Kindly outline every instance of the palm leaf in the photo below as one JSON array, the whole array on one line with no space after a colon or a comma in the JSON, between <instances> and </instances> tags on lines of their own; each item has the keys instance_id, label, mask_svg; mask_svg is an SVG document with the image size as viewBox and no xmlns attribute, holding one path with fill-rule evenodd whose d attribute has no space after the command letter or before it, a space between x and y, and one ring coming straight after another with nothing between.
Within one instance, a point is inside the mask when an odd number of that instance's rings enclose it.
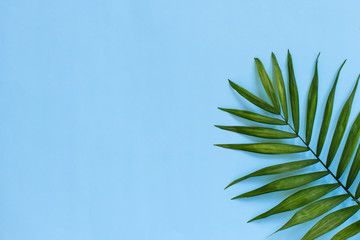
<instances>
[{"instance_id":1,"label":"palm leaf","mask_svg":"<svg viewBox=\"0 0 360 240\"><path fill-rule=\"evenodd\" d=\"M270 166L256 171L252 173L240 178L235 180L228 185L225 189L248 178L259 176L271 175L290 172L293 171L312 165L318 162L318 160L316 159L309 159L311 160L306 160L291 162Z\"/></svg>"},{"instance_id":2,"label":"palm leaf","mask_svg":"<svg viewBox=\"0 0 360 240\"><path fill-rule=\"evenodd\" d=\"M346 194L342 194L344 195L340 195L327 198L316 201L297 211L289 221L277 231L280 231L299 224L307 222L316 218L324 214L337 206L344 201L350 197Z\"/></svg>"},{"instance_id":3,"label":"palm leaf","mask_svg":"<svg viewBox=\"0 0 360 240\"><path fill-rule=\"evenodd\" d=\"M247 151L252 152L264 154L285 154L303 152L308 151L308 148L306 147L295 145L279 143L256 143L252 144L214 144L217 146L230 149Z\"/></svg>"},{"instance_id":4,"label":"palm leaf","mask_svg":"<svg viewBox=\"0 0 360 240\"><path fill-rule=\"evenodd\" d=\"M259 76L266 92L275 109L277 113L280 113L280 107L276 93L271 81L261 61L257 58L255 58L255 60Z\"/></svg>"},{"instance_id":5,"label":"palm leaf","mask_svg":"<svg viewBox=\"0 0 360 240\"><path fill-rule=\"evenodd\" d=\"M358 141L360 136L360 113L359 113L353 124L351 128L342 153L339 164L338 165L336 177L340 178L348 164L350 160L350 159L354 152ZM347 187L348 187L352 184L355 179L356 175L356 169L357 167L353 165L350 172L347 182ZM356 164L357 161L352 162Z\"/></svg>"},{"instance_id":6,"label":"palm leaf","mask_svg":"<svg viewBox=\"0 0 360 240\"><path fill-rule=\"evenodd\" d=\"M358 221L350 225L336 234L331 240L345 240L359 233L360 231L360 221Z\"/></svg>"},{"instance_id":7,"label":"palm leaf","mask_svg":"<svg viewBox=\"0 0 360 240\"><path fill-rule=\"evenodd\" d=\"M274 181L259 188L243 194L237 196L231 199L236 199L240 198L251 197L273 192L287 190L299 187L312 182L321 178L329 174L327 171L322 171L320 172L316 172L304 174L288 177Z\"/></svg>"},{"instance_id":8,"label":"palm leaf","mask_svg":"<svg viewBox=\"0 0 360 240\"><path fill-rule=\"evenodd\" d=\"M305 235L302 239L303 240L307 240L314 239L332 230L337 227L343 223L358 211L360 207L358 206L350 206L352 207L343 208L327 215L314 225Z\"/></svg>"},{"instance_id":9,"label":"palm leaf","mask_svg":"<svg viewBox=\"0 0 360 240\"><path fill-rule=\"evenodd\" d=\"M288 52L288 65L289 83L290 103L291 103L292 119L293 119L294 129L295 133L298 133L299 129L299 103L298 90L296 82L295 77L293 66L292 57L289 51Z\"/></svg>"},{"instance_id":10,"label":"palm leaf","mask_svg":"<svg viewBox=\"0 0 360 240\"><path fill-rule=\"evenodd\" d=\"M306 129L306 144L309 144L311 139L314 121L316 112L318 95L318 59L320 54L319 52L315 65L315 71L312 82L311 83L308 95L307 108Z\"/></svg>"},{"instance_id":11,"label":"palm leaf","mask_svg":"<svg viewBox=\"0 0 360 240\"><path fill-rule=\"evenodd\" d=\"M336 183L332 184L327 184L316 186L301 190L293 194L284 200L279 204L268 211L250 220L249 222L260 219L265 218L274 214L275 214L296 209L314 201L339 187L340 185Z\"/></svg>"},{"instance_id":12,"label":"palm leaf","mask_svg":"<svg viewBox=\"0 0 360 240\"><path fill-rule=\"evenodd\" d=\"M305 136L303 137L299 134L300 118L300 112L298 91L291 54L288 50L287 58L289 93L289 104L287 100L286 90L282 73L274 53L271 54L276 86L276 91L261 61L255 57L256 66L262 84L271 104L230 81L232 88L250 102L275 116L270 116L243 110L220 108L220 109L238 117L246 119L257 123L268 124L269 127L257 126L227 126L215 125L220 129L261 138L275 139L271 142L220 144L215 145L225 148L253 152L263 154L289 154L309 152L313 155L314 159L287 162L263 168L231 182L225 189L246 179L261 176L289 173L290 176L273 181L251 191L244 193L232 198L237 199L256 196L268 193L299 188L299 190L286 198L273 208L253 218L249 222L271 216L275 214L300 208L278 231L312 220L328 212L345 201L351 199L354 206L342 207L334 212L329 213L315 224L305 235L302 239L314 239L336 228L356 213L360 208L360 183L356 181L360 168L360 144L357 148L360 137L360 112L351 126L337 166L335 175L329 167L340 150L340 144L347 128L349 117L359 80L360 74L351 92L340 112L327 154L326 161L320 158L329 127L335 99L335 92L341 70L346 60L342 64L338 70L334 83L327 98L315 151L309 145L312 138L317 108L319 81L318 64L319 54L316 60L314 73L307 97L307 104L305 120ZM360 220L338 232L332 239L345 239L360 233ZM296 170L301 170L314 164L318 164L323 167L324 171L312 169L308 173L292 174ZM328 183L304 188L303 186L309 184L325 176L336 183ZM345 185L340 179L354 156ZM343 194L320 199L337 188L343 190ZM354 195L349 188L355 181L358 185ZM298 139L301 145L287 143L288 139ZM287 130L280 130L275 127L279 125L288 126ZM292 125L288 120L291 111ZM286 142L277 142L278 138ZM290 105L290 112L288 110L288 105Z\"/></svg>"},{"instance_id":13,"label":"palm leaf","mask_svg":"<svg viewBox=\"0 0 360 240\"><path fill-rule=\"evenodd\" d=\"M328 155L327 157L326 166L330 166L332 162L340 144L342 138L346 129L347 124L355 93L358 83L360 75L357 79L356 83L350 95L344 105L340 113L337 123L329 149Z\"/></svg>"},{"instance_id":14,"label":"palm leaf","mask_svg":"<svg viewBox=\"0 0 360 240\"><path fill-rule=\"evenodd\" d=\"M286 125L288 124L284 121L280 119L270 117L255 113L248 111L234 109L220 108L219 109L234 115L241 118L256 122L261 123L276 125Z\"/></svg>"},{"instance_id":15,"label":"palm leaf","mask_svg":"<svg viewBox=\"0 0 360 240\"><path fill-rule=\"evenodd\" d=\"M254 127L234 126L224 126L214 125L217 127L221 129L252 136L264 138L275 139L280 139L295 138L298 136L295 134L290 132L278 130L276 129L261 127Z\"/></svg>"},{"instance_id":16,"label":"palm leaf","mask_svg":"<svg viewBox=\"0 0 360 240\"><path fill-rule=\"evenodd\" d=\"M334 82L330 92L327 99L323 116L323 118L318 139L316 154L318 156L319 156L322 150L325 140L328 130L331 118L333 107L335 93L336 87L339 77L341 70L344 65L346 61L347 60L345 60L340 67L337 73L336 78Z\"/></svg>"},{"instance_id":17,"label":"palm leaf","mask_svg":"<svg viewBox=\"0 0 360 240\"><path fill-rule=\"evenodd\" d=\"M281 70L279 66L276 58L274 54L275 53L272 53L273 69L274 67L275 77L276 83L280 101L282 109L282 111L284 115L284 120L287 121L288 121L288 108L287 104L286 91L284 82Z\"/></svg>"},{"instance_id":18,"label":"palm leaf","mask_svg":"<svg viewBox=\"0 0 360 240\"><path fill-rule=\"evenodd\" d=\"M360 169L360 145L357 150L352 164L348 176L346 183L346 187L349 188L350 188L358 174Z\"/></svg>"},{"instance_id":19,"label":"palm leaf","mask_svg":"<svg viewBox=\"0 0 360 240\"><path fill-rule=\"evenodd\" d=\"M239 94L250 102L266 111L277 114L278 112L275 108L265 101L246 90L245 88L241 87L230 80L228 80L232 88L239 93Z\"/></svg>"}]
</instances>

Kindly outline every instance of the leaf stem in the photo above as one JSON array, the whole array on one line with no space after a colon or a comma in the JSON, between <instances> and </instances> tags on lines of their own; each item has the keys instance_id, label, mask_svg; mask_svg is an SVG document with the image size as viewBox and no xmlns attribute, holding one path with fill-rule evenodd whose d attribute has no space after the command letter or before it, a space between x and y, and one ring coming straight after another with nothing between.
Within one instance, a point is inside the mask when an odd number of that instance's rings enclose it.
<instances>
[{"instance_id":1,"label":"leaf stem","mask_svg":"<svg viewBox=\"0 0 360 240\"><path fill-rule=\"evenodd\" d=\"M322 165L330 174L345 191L358 205L360 205L360 201L356 199L354 195L350 192L348 188L345 187L342 183L332 172L321 160L319 157L310 147L304 140L295 130L288 121L286 121L282 114L279 114L281 117L287 124L297 136L309 150L316 158Z\"/></svg>"}]
</instances>

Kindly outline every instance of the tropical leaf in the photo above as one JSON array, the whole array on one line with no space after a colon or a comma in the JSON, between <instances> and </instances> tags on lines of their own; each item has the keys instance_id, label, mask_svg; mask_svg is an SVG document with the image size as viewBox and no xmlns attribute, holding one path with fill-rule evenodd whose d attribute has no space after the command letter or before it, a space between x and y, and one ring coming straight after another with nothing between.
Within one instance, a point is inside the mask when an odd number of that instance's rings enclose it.
<instances>
[{"instance_id":1,"label":"tropical leaf","mask_svg":"<svg viewBox=\"0 0 360 240\"><path fill-rule=\"evenodd\" d=\"M252 152L266 154L285 154L303 152L310 150L306 147L295 145L279 143L255 143L253 144L214 144L217 146L230 149L247 151Z\"/></svg>"},{"instance_id":2,"label":"tropical leaf","mask_svg":"<svg viewBox=\"0 0 360 240\"><path fill-rule=\"evenodd\" d=\"M277 96L275 90L267 73L261 61L257 58L255 58L255 60L259 76L266 92L275 109L277 113L280 113L280 107Z\"/></svg>"},{"instance_id":3,"label":"tropical leaf","mask_svg":"<svg viewBox=\"0 0 360 240\"><path fill-rule=\"evenodd\" d=\"M327 215L314 225L305 235L302 239L303 240L311 240L316 238L332 230L342 224L359 210L360 206L350 206L352 207L343 208Z\"/></svg>"},{"instance_id":4,"label":"tropical leaf","mask_svg":"<svg viewBox=\"0 0 360 240\"><path fill-rule=\"evenodd\" d=\"M260 219L265 218L274 214L275 214L296 209L314 201L339 187L340 185L336 183L332 184L327 184L316 186L301 190L293 194L284 200L279 204L268 211L250 220L249 222Z\"/></svg>"},{"instance_id":5,"label":"tropical leaf","mask_svg":"<svg viewBox=\"0 0 360 240\"><path fill-rule=\"evenodd\" d=\"M233 115L258 123L268 124L268 127L258 126L228 126L214 125L220 129L261 138L272 139L272 142L221 144L215 145L225 148L246 151L263 154L301 154L306 151L313 155L314 159L287 162L266 167L232 181L225 189L246 179L261 176L288 173L290 176L275 180L260 187L232 198L237 199L256 196L269 193L299 188L299 190L287 197L271 209L253 218L249 222L271 216L275 214L300 208L293 215L290 220L281 227L277 232L299 224L307 222L327 213L327 215L321 219L306 233L302 239L314 239L336 228L356 213L360 208L360 182L356 181L360 170L360 146L358 142L360 138L360 112L351 126L343 148L339 148L346 130L360 75L359 75L353 88L345 103L342 107L327 151L326 162L319 156L323 150L326 137L328 132L335 100L335 93L341 70L345 63L346 59L338 69L337 74L327 98L315 151L309 145L313 136L315 117L317 112L319 81L319 73L318 68L319 54L316 59L315 69L308 93L305 114L305 131L304 138L299 132L300 120L300 113L299 98L292 57L289 50L287 56L289 103L288 101L282 72L274 53L271 54L276 87L275 89L261 61L255 57L256 66L262 84L271 104L230 81L231 87L247 100L274 116L270 116L243 110L219 108ZM332 239L346 239L360 233L360 220L338 232ZM352 202L353 206L340 208L332 213L328 212L347 200ZM335 157L340 155L338 152L342 152L338 162L334 167L336 174L329 168ZM350 163L351 163L349 173L346 179L346 184L342 183L341 177ZM325 198L321 198L336 189L340 189L344 193ZM327 181L331 182L313 186L313 182L326 176ZM309 166L309 172L294 175L293 171L301 170ZM358 185L354 195L349 189L354 182ZM298 139L302 144L288 143L289 139ZM323 171L310 167L316 164L322 167ZM278 126L288 127L286 129L277 129ZM292 124L288 121L291 114ZM289 104L291 112L287 110ZM352 164L351 158L355 154ZM304 188L307 183L311 185Z\"/></svg>"},{"instance_id":6,"label":"tropical leaf","mask_svg":"<svg viewBox=\"0 0 360 240\"><path fill-rule=\"evenodd\" d=\"M307 108L306 129L306 144L309 144L311 139L314 121L316 112L318 95L318 59L320 54L319 52L315 65L315 71L312 82L311 83L308 95Z\"/></svg>"},{"instance_id":7,"label":"tropical leaf","mask_svg":"<svg viewBox=\"0 0 360 240\"><path fill-rule=\"evenodd\" d=\"M289 84L290 102L291 104L292 116L294 127L295 134L296 133L298 133L299 129L299 103L298 90L296 82L295 77L293 66L292 57L289 51L288 52L288 64Z\"/></svg>"},{"instance_id":8,"label":"tropical leaf","mask_svg":"<svg viewBox=\"0 0 360 240\"><path fill-rule=\"evenodd\" d=\"M287 190L299 187L312 182L321 178L329 174L327 171L322 171L320 172L316 172L304 174L293 176L288 177L274 181L259 188L243 194L237 196L231 199L236 199L240 198L251 197L273 192Z\"/></svg>"},{"instance_id":9,"label":"tropical leaf","mask_svg":"<svg viewBox=\"0 0 360 240\"><path fill-rule=\"evenodd\" d=\"M360 169L360 145L357 150L352 164L350 170L346 183L346 187L348 188L352 187L351 186L358 174Z\"/></svg>"},{"instance_id":10,"label":"tropical leaf","mask_svg":"<svg viewBox=\"0 0 360 240\"><path fill-rule=\"evenodd\" d=\"M279 66L276 58L273 52L272 54L273 66L274 70L276 83L280 101L282 109L282 111L284 115L284 120L287 121L288 121L288 108L287 104L286 91L284 82L281 70Z\"/></svg>"},{"instance_id":11,"label":"tropical leaf","mask_svg":"<svg viewBox=\"0 0 360 240\"><path fill-rule=\"evenodd\" d=\"M297 135L293 133L270 128L258 127L253 127L233 126L224 126L214 125L217 127L221 129L252 136L264 138L277 139L282 139L293 138L297 137Z\"/></svg>"},{"instance_id":12,"label":"tropical leaf","mask_svg":"<svg viewBox=\"0 0 360 240\"><path fill-rule=\"evenodd\" d=\"M322 150L325 140L328 130L331 118L333 107L335 93L336 87L339 77L341 70L344 65L346 61L347 60L345 60L340 67L337 73L336 78L334 82L330 92L327 99L323 116L323 118L318 139L316 154L318 156L319 156Z\"/></svg>"},{"instance_id":13,"label":"tropical leaf","mask_svg":"<svg viewBox=\"0 0 360 240\"><path fill-rule=\"evenodd\" d=\"M337 206L344 201L349 198L348 194L342 194L344 195L340 195L327 198L316 201L297 211L289 221L277 231L283 230L296 225L307 222L316 218L324 214Z\"/></svg>"},{"instance_id":14,"label":"tropical leaf","mask_svg":"<svg viewBox=\"0 0 360 240\"><path fill-rule=\"evenodd\" d=\"M330 166L332 162L337 151L347 126L348 121L355 93L358 83L360 75L357 79L356 83L350 95L344 105L340 113L337 123L329 149L328 155L327 157L326 166Z\"/></svg>"},{"instance_id":15,"label":"tropical leaf","mask_svg":"<svg viewBox=\"0 0 360 240\"><path fill-rule=\"evenodd\" d=\"M280 119L270 117L255 113L248 111L233 109L219 108L219 109L234 115L239 117L245 119L256 122L261 123L276 125L286 125L288 124L284 121Z\"/></svg>"},{"instance_id":16,"label":"tropical leaf","mask_svg":"<svg viewBox=\"0 0 360 240\"><path fill-rule=\"evenodd\" d=\"M293 171L312 165L318 162L318 160L316 159L309 159L311 160L306 160L291 162L286 163L282 164L279 164L267 167L256 171L252 173L240 178L235 180L228 185L225 189L248 178L259 176L271 175L290 172Z\"/></svg>"},{"instance_id":17,"label":"tropical leaf","mask_svg":"<svg viewBox=\"0 0 360 240\"><path fill-rule=\"evenodd\" d=\"M236 84L230 80L228 80L232 88L236 91L242 96L250 102L268 112L277 114L278 112L275 108L265 101L251 93L245 89Z\"/></svg>"},{"instance_id":18,"label":"tropical leaf","mask_svg":"<svg viewBox=\"0 0 360 240\"><path fill-rule=\"evenodd\" d=\"M360 136L360 113L359 113L353 124L351 128L341 156L340 161L338 165L336 177L340 178L348 164L350 160L350 159L354 152L358 141ZM346 186L348 187L352 184L355 179L356 175L357 172L355 172L357 167L353 165L348 178ZM352 162L356 164L356 161Z\"/></svg>"},{"instance_id":19,"label":"tropical leaf","mask_svg":"<svg viewBox=\"0 0 360 240\"><path fill-rule=\"evenodd\" d=\"M331 240L345 240L359 233L360 231L360 221L358 221L350 225L336 234Z\"/></svg>"}]
</instances>

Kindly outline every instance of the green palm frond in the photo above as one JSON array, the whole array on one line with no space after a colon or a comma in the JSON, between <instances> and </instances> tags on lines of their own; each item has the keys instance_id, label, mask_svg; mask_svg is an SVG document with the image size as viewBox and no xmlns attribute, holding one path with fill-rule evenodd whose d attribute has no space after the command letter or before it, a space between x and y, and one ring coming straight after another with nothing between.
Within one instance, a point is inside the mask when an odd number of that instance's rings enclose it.
<instances>
[{"instance_id":1,"label":"green palm frond","mask_svg":"<svg viewBox=\"0 0 360 240\"><path fill-rule=\"evenodd\" d=\"M285 199L269 210L253 218L249 222L268 217L275 214L298 209L288 221L280 228L276 232L304 223L326 214L303 236L302 240L315 239L338 227L360 210L360 183L356 181L360 170L360 147L358 143L360 138L360 112L349 129L338 163L334 166L334 157L340 150L341 141L344 137L360 76L359 75L349 96L344 104L336 122L336 126L328 149L326 159L320 159L320 154L324 149L324 142L327 137L333 109L336 88L340 74L346 60L340 66L323 110L321 125L317 139L313 138L314 125L318 110L318 88L319 83L318 66L319 54L316 59L314 73L307 96L306 111L300 111L298 90L291 55L289 50L287 56L288 78L288 95L286 90L282 72L273 52L271 56L275 80L273 84L261 61L255 57L255 62L260 79L269 100L261 99L244 88L229 80L231 87L248 101L267 112L263 114L243 110L220 108L219 109L238 117L262 124L267 124L267 126L225 126L215 125L220 129L259 138L272 139L271 142L243 143L239 144L215 144L224 148L253 152L263 154L288 154L309 152L313 155L312 159L306 159L279 164L263 168L231 182L225 189L247 179L260 176L288 173L287 177L276 180L256 189L231 198L236 199L256 196L264 194L298 188L325 177L335 183L321 184L314 184L309 187L302 188ZM337 232L332 239L347 239L360 233L360 220ZM312 171L305 173L298 173L291 175L294 171L303 169L314 164L322 165L323 171ZM300 124L300 112L305 114L305 137L301 136L299 132ZM302 144L296 145L277 141L280 140L299 139ZM350 202L351 206L343 207L335 211L330 212L346 200ZM342 194L329 197L324 197L336 189L342 189ZM356 182L357 187L354 193L349 188ZM277 126L286 126L288 130L278 130ZM309 146L310 142L316 146L314 150ZM330 165L335 168L334 173L329 169ZM348 168L348 174L344 174ZM316 140L316 144L312 143Z\"/></svg>"}]
</instances>

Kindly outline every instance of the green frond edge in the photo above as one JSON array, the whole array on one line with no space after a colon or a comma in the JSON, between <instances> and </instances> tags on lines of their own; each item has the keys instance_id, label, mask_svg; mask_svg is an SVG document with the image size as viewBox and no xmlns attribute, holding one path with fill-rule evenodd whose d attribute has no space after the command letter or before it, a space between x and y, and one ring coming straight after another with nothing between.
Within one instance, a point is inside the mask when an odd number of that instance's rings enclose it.
<instances>
[{"instance_id":1,"label":"green frond edge","mask_svg":"<svg viewBox=\"0 0 360 240\"><path fill-rule=\"evenodd\" d=\"M231 182L225 189L248 178L294 171L319 162L326 169L324 171L302 174L281 179L272 182L252 191L237 196L231 199L256 196L267 193L297 188L328 175L332 176L336 182L332 184L324 194L329 192L336 188L340 187L344 190L345 194L315 201L315 200L323 195L316 193L314 199L307 200L309 204L299 211L293 216L296 216L310 208L315 204L327 201L328 206L319 211L312 215L323 214L350 197L356 205L338 210L327 215L313 226L302 239L314 239L337 227L358 211L360 207L360 203L357 199L360 195L360 182L357 189L355 196L350 192L349 188L359 173L360 167L360 145L350 169L351 175L345 186L339 179L348 164L355 150L356 143L360 136L360 113L354 122L349 134L336 175L328 168L339 148L340 142L347 127L347 123L360 76L358 76L354 87L340 114L330 147L326 163L319 158L328 130L332 113L335 91L341 70L347 60L343 62L338 71L326 103L319 136L316 146L316 152L309 146L312 136L317 107L318 89L318 60L320 53L317 57L315 65L315 71L308 94L306 121L305 138L301 137L299 133L300 118L299 99L292 58L288 49L287 62L289 78L289 104L286 100L286 91L281 71L274 53L271 54L275 76L277 91L275 89L261 61L255 57L255 61L262 84L270 100L270 104L229 80L231 87L247 100L264 110L279 117L271 117L248 111L243 110L220 108L219 109L239 117L262 124L279 125L287 125L293 132L279 130L269 127L224 126L214 125L221 129L247 135L263 138L281 139L296 138L301 140L304 146L275 142L243 144L215 144L215 146L264 154L289 154L309 151L317 158L275 165L261 169ZM300 202L291 206L285 202L294 202L290 196L277 206L249 221L260 219L283 211L288 211L301 206ZM354 228L358 223L345 228L335 235L333 239L341 239L337 236L352 236L360 232ZM297 223L287 223L276 232L309 220L304 219ZM340 220L336 221L331 218L338 215L342 213ZM288 116L291 112L293 126L289 123ZM297 193L306 193L305 188ZM286 108L290 105L290 112ZM331 223L326 224L326 220ZM302 162L299 166L295 165Z\"/></svg>"}]
</instances>

